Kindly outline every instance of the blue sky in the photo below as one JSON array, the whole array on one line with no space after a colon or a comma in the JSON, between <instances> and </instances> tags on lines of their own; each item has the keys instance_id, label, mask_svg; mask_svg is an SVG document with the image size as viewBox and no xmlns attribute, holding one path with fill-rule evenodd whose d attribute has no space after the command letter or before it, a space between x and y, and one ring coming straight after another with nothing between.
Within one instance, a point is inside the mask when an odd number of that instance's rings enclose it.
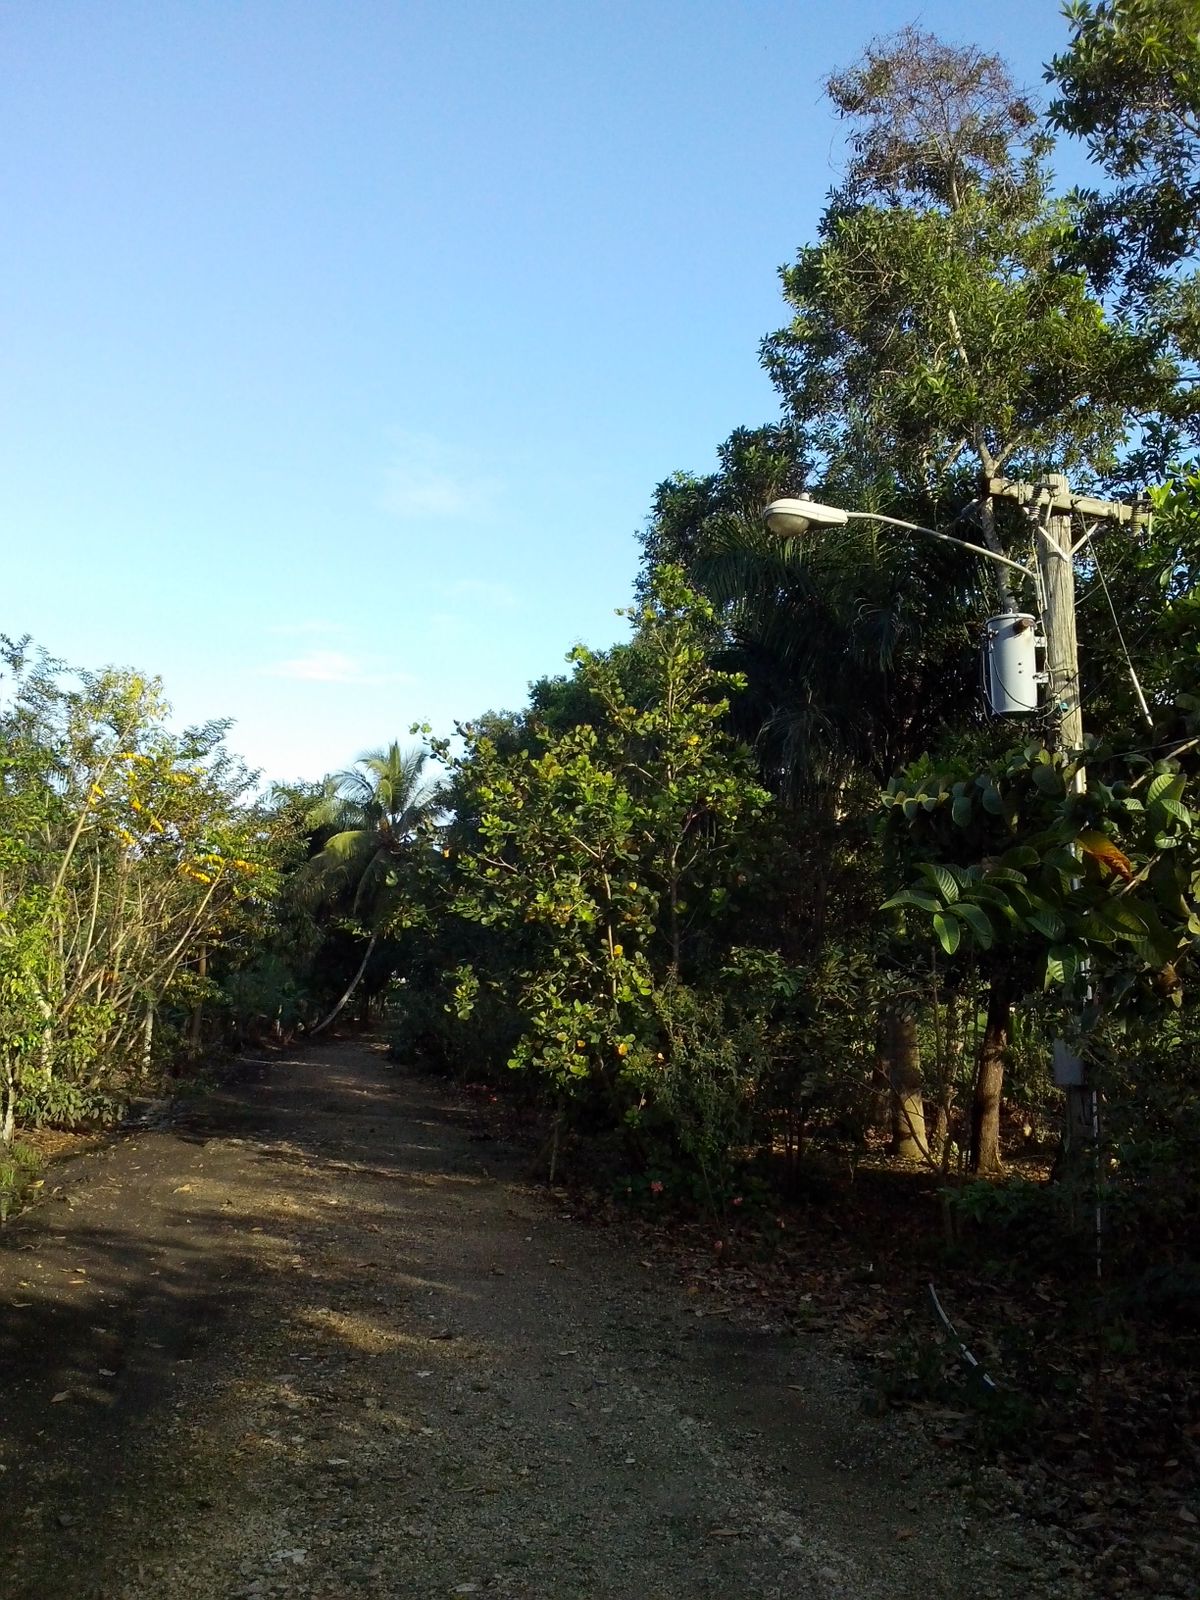
<instances>
[{"instance_id":1,"label":"blue sky","mask_svg":"<svg viewBox=\"0 0 1200 1600\"><path fill-rule=\"evenodd\" d=\"M488 708L518 708L530 679L558 669L573 642L602 646L619 637L653 485L675 469L706 470L730 430L776 416L776 398L756 362L759 338L785 320L775 271L812 234L841 153L840 129L820 99L821 77L906 21L1004 52L1030 88L1066 34L1055 5L1003 0L961 22L959 5L847 0L833 7L760 0L372 0L0 0L0 191L4 382L0 390L0 632L25 633L75 665L127 664L162 676L181 721L235 717L230 743L269 778L317 777L426 719L441 731Z\"/></svg>"}]
</instances>

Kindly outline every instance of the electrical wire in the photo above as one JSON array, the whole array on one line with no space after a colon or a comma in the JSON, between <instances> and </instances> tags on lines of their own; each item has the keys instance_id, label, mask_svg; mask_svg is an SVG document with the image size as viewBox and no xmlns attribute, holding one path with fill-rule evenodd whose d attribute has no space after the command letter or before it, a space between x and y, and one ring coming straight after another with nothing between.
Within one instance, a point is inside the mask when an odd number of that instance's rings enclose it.
<instances>
[{"instance_id":1,"label":"electrical wire","mask_svg":"<svg viewBox=\"0 0 1200 1600\"><path fill-rule=\"evenodd\" d=\"M1119 622L1106 579L1094 545L1091 553L1097 575L1100 579L1121 648L1142 714L1147 726L1153 728L1153 719L1151 715Z\"/></svg>"}]
</instances>

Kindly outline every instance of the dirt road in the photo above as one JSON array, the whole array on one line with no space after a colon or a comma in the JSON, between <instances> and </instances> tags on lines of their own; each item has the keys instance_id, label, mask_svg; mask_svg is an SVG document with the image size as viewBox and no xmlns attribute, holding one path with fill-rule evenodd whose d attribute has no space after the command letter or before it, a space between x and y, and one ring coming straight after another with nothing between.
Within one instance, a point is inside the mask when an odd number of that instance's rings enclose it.
<instances>
[{"instance_id":1,"label":"dirt road","mask_svg":"<svg viewBox=\"0 0 1200 1600\"><path fill-rule=\"evenodd\" d=\"M925 1456L899 1418L867 1419L853 1367L781 1333L733 1327L522 1182L519 1154L481 1136L471 1113L366 1045L336 1044L254 1066L179 1126L136 1134L53 1175L59 1190L8 1230L0 1247L0 1594L11 1600L119 1600L491 1596L497 1600L876 1599L1084 1594L1083 1582L1010 1516L996 1516L944 1485L948 1463Z\"/></svg>"}]
</instances>

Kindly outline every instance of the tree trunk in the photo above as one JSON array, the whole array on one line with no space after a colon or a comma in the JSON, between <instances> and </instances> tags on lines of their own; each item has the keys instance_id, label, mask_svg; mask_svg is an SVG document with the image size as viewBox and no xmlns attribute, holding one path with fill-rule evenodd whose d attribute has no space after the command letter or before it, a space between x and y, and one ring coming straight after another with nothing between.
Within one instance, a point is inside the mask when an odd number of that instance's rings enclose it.
<instances>
[{"instance_id":1,"label":"tree trunk","mask_svg":"<svg viewBox=\"0 0 1200 1600\"><path fill-rule=\"evenodd\" d=\"M871 1127L881 1134L889 1132L891 1111L891 1014L883 1014L878 1017L876 1027L876 1051L871 1075L869 1121Z\"/></svg>"},{"instance_id":2,"label":"tree trunk","mask_svg":"<svg viewBox=\"0 0 1200 1600\"><path fill-rule=\"evenodd\" d=\"M0 1097L0 1149L6 1149L12 1145L15 1135L15 1110L17 1095L15 1076L11 1068L5 1071L2 1097Z\"/></svg>"},{"instance_id":3,"label":"tree trunk","mask_svg":"<svg viewBox=\"0 0 1200 1600\"><path fill-rule=\"evenodd\" d=\"M329 1014L311 1030L311 1036L315 1036L326 1029L340 1013L352 996L362 978L379 936L372 934L362 961L349 986Z\"/></svg>"},{"instance_id":4,"label":"tree trunk","mask_svg":"<svg viewBox=\"0 0 1200 1600\"><path fill-rule=\"evenodd\" d=\"M896 1011L889 1020L889 1047L892 1106L892 1153L908 1159L923 1160L928 1154L925 1124L916 1018L912 1011L904 1009Z\"/></svg>"},{"instance_id":5,"label":"tree trunk","mask_svg":"<svg viewBox=\"0 0 1200 1600\"><path fill-rule=\"evenodd\" d=\"M1009 984L1007 978L996 976L992 981L989 992L986 1023L978 1058L973 1096L971 1126L971 1171L984 1174L999 1172L1002 1167L1000 1137L1000 1109L1005 1067L1005 1055L1009 1040L1010 1012Z\"/></svg>"},{"instance_id":6,"label":"tree trunk","mask_svg":"<svg viewBox=\"0 0 1200 1600\"><path fill-rule=\"evenodd\" d=\"M956 990L947 993L943 1008L941 1037L939 1043L938 1078L933 1130L930 1136L931 1155L944 1175L948 1172L957 1155L955 1107L960 1085L962 1052L961 1003Z\"/></svg>"},{"instance_id":7,"label":"tree trunk","mask_svg":"<svg viewBox=\"0 0 1200 1600\"><path fill-rule=\"evenodd\" d=\"M152 1002L148 1001L143 1026L141 1059L142 1073L148 1077L151 1069L153 1058L153 1042L155 1009Z\"/></svg>"},{"instance_id":8,"label":"tree trunk","mask_svg":"<svg viewBox=\"0 0 1200 1600\"><path fill-rule=\"evenodd\" d=\"M203 1015L204 1009L202 1000L197 1002L192 1014L189 1033L189 1055L194 1058L199 1055L202 1041ZM207 978L207 945L202 943L199 947L197 967L197 976L201 979Z\"/></svg>"}]
</instances>

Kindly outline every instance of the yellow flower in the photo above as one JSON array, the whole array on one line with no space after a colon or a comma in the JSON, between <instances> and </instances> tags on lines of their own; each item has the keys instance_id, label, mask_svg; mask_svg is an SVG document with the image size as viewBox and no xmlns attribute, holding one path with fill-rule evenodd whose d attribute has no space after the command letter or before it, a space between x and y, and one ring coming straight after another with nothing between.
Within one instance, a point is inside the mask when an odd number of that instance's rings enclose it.
<instances>
[{"instance_id":1,"label":"yellow flower","mask_svg":"<svg viewBox=\"0 0 1200 1600\"><path fill-rule=\"evenodd\" d=\"M582 1050L586 1048L585 1040L581 1039L577 1039L576 1044L576 1049Z\"/></svg>"},{"instance_id":2,"label":"yellow flower","mask_svg":"<svg viewBox=\"0 0 1200 1600\"><path fill-rule=\"evenodd\" d=\"M623 1042L617 1045L617 1053L620 1057L624 1057L628 1054L629 1046Z\"/></svg>"},{"instance_id":3,"label":"yellow flower","mask_svg":"<svg viewBox=\"0 0 1200 1600\"><path fill-rule=\"evenodd\" d=\"M623 945L619 944L614 944L612 948L614 956L623 956Z\"/></svg>"}]
</instances>

